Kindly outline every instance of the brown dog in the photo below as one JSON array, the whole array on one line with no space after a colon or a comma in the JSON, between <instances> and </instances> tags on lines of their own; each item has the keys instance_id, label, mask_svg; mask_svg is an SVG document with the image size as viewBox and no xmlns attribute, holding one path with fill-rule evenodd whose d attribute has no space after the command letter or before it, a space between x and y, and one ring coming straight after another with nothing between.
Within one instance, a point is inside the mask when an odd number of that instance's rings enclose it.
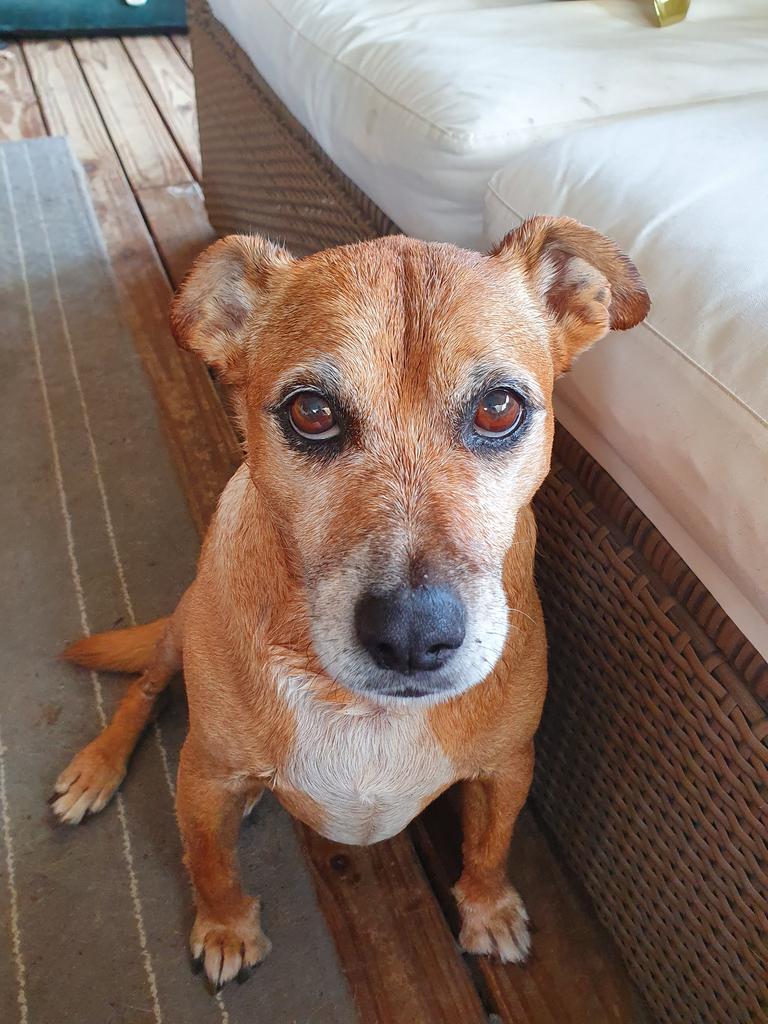
<instances>
[{"instance_id":1,"label":"brown dog","mask_svg":"<svg viewBox=\"0 0 768 1024\"><path fill-rule=\"evenodd\" d=\"M525 910L506 873L511 832L532 780L533 743L546 688L545 634L533 577L535 526L529 503L548 470L553 435L552 386L577 355L612 329L628 329L644 319L650 303L634 267L607 239L569 219L534 218L509 235L489 256L395 236L335 249L298 260L261 238L231 236L217 243L199 259L173 302L172 321L179 344L201 355L235 390L246 441L246 460L225 489L202 550L197 576L170 620L85 639L68 648L67 658L94 668L139 672L108 728L77 756L56 782L55 814L71 824L104 807L123 779L129 758L163 688L183 664L191 723L179 768L177 810L198 912L190 942L213 984L221 985L265 956L270 945L260 928L258 902L239 887L235 849L241 815L268 786L292 814L335 841L365 845L394 835L450 784L463 782L464 868L455 890L461 913L464 949L521 961L530 949Z\"/></svg>"}]
</instances>

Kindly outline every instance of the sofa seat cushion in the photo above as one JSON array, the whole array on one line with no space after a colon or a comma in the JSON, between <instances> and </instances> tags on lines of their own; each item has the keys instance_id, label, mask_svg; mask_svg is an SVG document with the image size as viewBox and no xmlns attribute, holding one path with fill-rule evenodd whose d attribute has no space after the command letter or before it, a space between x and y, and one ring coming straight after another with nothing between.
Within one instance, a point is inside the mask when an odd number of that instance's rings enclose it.
<instances>
[{"instance_id":1,"label":"sofa seat cushion","mask_svg":"<svg viewBox=\"0 0 768 1024\"><path fill-rule=\"evenodd\" d=\"M564 424L620 484L672 544L756 647L768 655L768 118L767 96L660 113L606 124L532 147L492 179L486 197L487 241L495 241L526 216L542 211L575 217L614 238L638 265L653 300L648 322L629 332L608 338L586 353L556 387L556 412Z\"/></svg>"},{"instance_id":2,"label":"sofa seat cushion","mask_svg":"<svg viewBox=\"0 0 768 1024\"><path fill-rule=\"evenodd\" d=\"M534 141L564 134L571 127L647 110L754 93L768 88L768 7L764 0L696 0L685 22L662 31L655 25L650 5L640 0L549 0L525 3L495 0L209 0L213 12L244 49L264 79L333 160L404 232L475 247L481 239L483 193L492 174Z\"/></svg>"}]
</instances>

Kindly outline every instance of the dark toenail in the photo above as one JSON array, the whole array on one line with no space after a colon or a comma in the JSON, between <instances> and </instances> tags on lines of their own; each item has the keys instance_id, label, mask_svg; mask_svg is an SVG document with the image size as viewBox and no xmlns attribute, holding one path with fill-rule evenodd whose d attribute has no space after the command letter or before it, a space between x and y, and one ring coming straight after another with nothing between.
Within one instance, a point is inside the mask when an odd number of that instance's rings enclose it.
<instances>
[{"instance_id":1,"label":"dark toenail","mask_svg":"<svg viewBox=\"0 0 768 1024\"><path fill-rule=\"evenodd\" d=\"M246 966L241 967L236 976L236 980L239 985L241 985L248 981L251 976L251 969Z\"/></svg>"},{"instance_id":2,"label":"dark toenail","mask_svg":"<svg viewBox=\"0 0 768 1024\"><path fill-rule=\"evenodd\" d=\"M197 957L190 957L190 967L193 974L198 975L202 971L204 962L204 957L202 953Z\"/></svg>"}]
</instances>

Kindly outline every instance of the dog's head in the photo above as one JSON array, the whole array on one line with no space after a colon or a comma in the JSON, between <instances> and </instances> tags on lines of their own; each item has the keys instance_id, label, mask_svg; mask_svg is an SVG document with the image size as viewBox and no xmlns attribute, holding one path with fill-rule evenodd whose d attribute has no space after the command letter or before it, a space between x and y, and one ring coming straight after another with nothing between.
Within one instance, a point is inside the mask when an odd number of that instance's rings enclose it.
<instances>
[{"instance_id":1,"label":"dog's head","mask_svg":"<svg viewBox=\"0 0 768 1024\"><path fill-rule=\"evenodd\" d=\"M252 478L267 499L290 561L304 588L315 653L326 672L345 687L382 699L435 698L460 692L487 677L504 647L509 613L501 574L514 540L518 516L542 482L549 465L553 431L552 386L577 355L612 329L628 329L644 319L650 302L634 267L605 237L569 219L535 218L523 224L487 256L398 236L337 248L297 260L260 237L231 236L215 244L199 259L174 301L172 320L178 342L218 369L237 392Z\"/></svg>"}]
</instances>

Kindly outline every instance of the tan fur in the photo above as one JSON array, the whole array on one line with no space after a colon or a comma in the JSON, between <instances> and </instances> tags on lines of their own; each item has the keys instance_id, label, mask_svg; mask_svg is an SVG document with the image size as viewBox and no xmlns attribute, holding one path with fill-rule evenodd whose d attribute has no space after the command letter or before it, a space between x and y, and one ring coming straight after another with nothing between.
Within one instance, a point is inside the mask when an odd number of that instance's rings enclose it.
<instances>
[{"instance_id":1,"label":"tan fur","mask_svg":"<svg viewBox=\"0 0 768 1024\"><path fill-rule=\"evenodd\" d=\"M103 806L122 778L132 748L156 695L183 660L191 719L179 773L178 816L199 912L190 943L214 983L223 983L267 953L256 902L242 893L233 852L241 813L268 786L294 815L339 842L372 842L394 833L449 784L464 780L464 870L456 887L465 949L513 960L525 958L529 944L525 911L505 872L513 825L527 794L533 767L533 740L546 690L546 641L532 573L536 531L529 503L548 470L553 433L552 388L555 377L610 327L628 328L645 316L649 301L631 264L602 236L572 221L537 217L514 232L489 256L395 236L295 260L260 238L225 238L201 257L174 301L172 321L180 344L197 352L234 384L247 442L246 460L225 490L203 546L197 577L166 627L156 623L157 653L104 734L60 777L55 810L68 821ZM435 697L404 700L370 693L376 670L353 641L352 610L362 588L406 579L414 586L438 578L460 592L467 609L467 639L445 672L445 691ZM274 409L285 391L329 378L350 410L349 442L343 455L322 463L290 448ZM518 446L492 456L478 454L456 437L456 425L484 375L504 371L534 396L530 420ZM90 665L145 667L147 633L131 632L83 641L67 654Z\"/></svg>"}]
</instances>

